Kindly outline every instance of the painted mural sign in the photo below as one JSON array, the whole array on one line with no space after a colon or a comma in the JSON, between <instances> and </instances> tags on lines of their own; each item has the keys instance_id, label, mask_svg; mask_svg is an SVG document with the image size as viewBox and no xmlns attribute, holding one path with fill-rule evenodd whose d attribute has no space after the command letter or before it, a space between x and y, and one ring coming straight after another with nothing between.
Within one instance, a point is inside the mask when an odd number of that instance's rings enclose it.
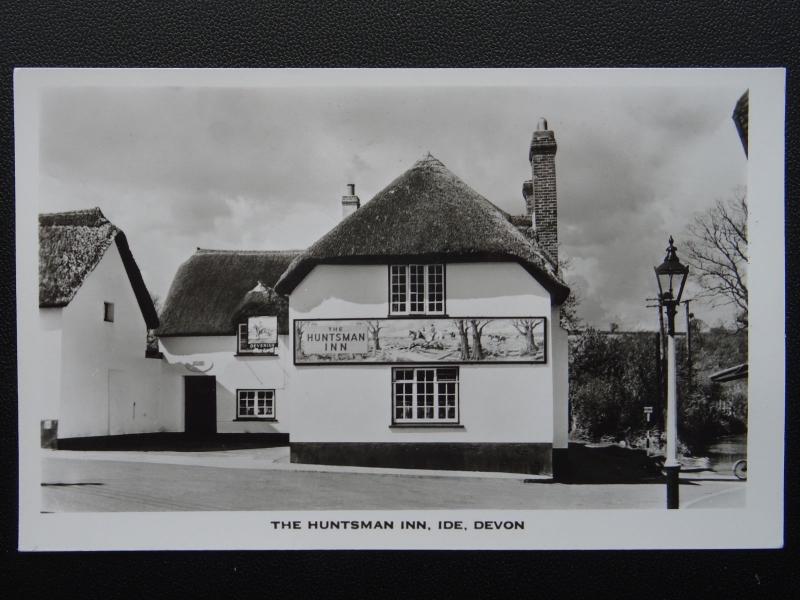
<instances>
[{"instance_id":1,"label":"painted mural sign","mask_svg":"<svg viewBox=\"0 0 800 600\"><path fill-rule=\"evenodd\" d=\"M484 363L546 363L546 317L504 318L450 318L307 320L294 320L294 364L413 363L419 362Z\"/></svg>"},{"instance_id":2,"label":"painted mural sign","mask_svg":"<svg viewBox=\"0 0 800 600\"><path fill-rule=\"evenodd\" d=\"M278 343L277 320L277 316L256 316L248 318L247 329L247 350L254 352L263 351L261 352L272 351L276 348Z\"/></svg>"}]
</instances>

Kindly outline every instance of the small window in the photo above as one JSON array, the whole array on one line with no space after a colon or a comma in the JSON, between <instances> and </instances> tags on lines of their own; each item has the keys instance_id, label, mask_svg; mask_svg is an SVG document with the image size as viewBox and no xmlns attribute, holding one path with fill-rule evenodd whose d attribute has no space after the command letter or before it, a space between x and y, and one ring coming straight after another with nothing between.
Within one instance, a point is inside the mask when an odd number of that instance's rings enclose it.
<instances>
[{"instance_id":1,"label":"small window","mask_svg":"<svg viewBox=\"0 0 800 600\"><path fill-rule=\"evenodd\" d=\"M114 303L108 302L104 302L104 322L114 322Z\"/></svg>"},{"instance_id":2,"label":"small window","mask_svg":"<svg viewBox=\"0 0 800 600\"><path fill-rule=\"evenodd\" d=\"M393 368L393 422L397 424L432 423L459 423L458 402L458 367L448 367L446 368Z\"/></svg>"},{"instance_id":3,"label":"small window","mask_svg":"<svg viewBox=\"0 0 800 600\"><path fill-rule=\"evenodd\" d=\"M444 264L411 264L409 265L390 265L390 314L406 315L411 314L444 314Z\"/></svg>"},{"instance_id":4,"label":"small window","mask_svg":"<svg viewBox=\"0 0 800 600\"><path fill-rule=\"evenodd\" d=\"M252 419L275 420L275 390L243 389L237 390L237 419Z\"/></svg>"}]
</instances>

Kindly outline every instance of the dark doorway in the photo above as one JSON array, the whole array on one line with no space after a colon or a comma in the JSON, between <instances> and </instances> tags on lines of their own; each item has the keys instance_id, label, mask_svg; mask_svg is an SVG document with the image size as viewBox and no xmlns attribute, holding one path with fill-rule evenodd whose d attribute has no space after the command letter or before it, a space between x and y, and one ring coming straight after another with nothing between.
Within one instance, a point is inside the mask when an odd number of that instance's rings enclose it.
<instances>
[{"instance_id":1,"label":"dark doorway","mask_svg":"<svg viewBox=\"0 0 800 600\"><path fill-rule=\"evenodd\" d=\"M186 376L185 381L185 433L194 436L204 436L216 434L216 380L214 376Z\"/></svg>"}]
</instances>

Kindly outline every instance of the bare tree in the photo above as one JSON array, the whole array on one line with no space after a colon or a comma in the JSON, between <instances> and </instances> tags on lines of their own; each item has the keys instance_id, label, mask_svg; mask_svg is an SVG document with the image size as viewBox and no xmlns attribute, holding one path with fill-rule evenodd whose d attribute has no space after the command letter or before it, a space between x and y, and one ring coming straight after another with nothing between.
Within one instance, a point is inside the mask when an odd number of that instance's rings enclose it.
<instances>
[{"instance_id":1,"label":"bare tree","mask_svg":"<svg viewBox=\"0 0 800 600\"><path fill-rule=\"evenodd\" d=\"M296 334L294 338L295 342L295 355L297 356L302 354L302 340L304 329L304 322L300 321L294 321L295 329L295 334Z\"/></svg>"},{"instance_id":2,"label":"bare tree","mask_svg":"<svg viewBox=\"0 0 800 600\"><path fill-rule=\"evenodd\" d=\"M466 321L462 319L457 319L453 321L456 326L459 335L460 343L461 360L469 360L470 356L470 350L468 340L468 330Z\"/></svg>"},{"instance_id":3,"label":"bare tree","mask_svg":"<svg viewBox=\"0 0 800 600\"><path fill-rule=\"evenodd\" d=\"M519 333L525 337L526 343L525 354L535 354L538 350L538 346L535 341L534 336L534 331L538 326L543 324L543 320L539 319L517 319L512 321L512 324Z\"/></svg>"},{"instance_id":4,"label":"bare tree","mask_svg":"<svg viewBox=\"0 0 800 600\"><path fill-rule=\"evenodd\" d=\"M717 201L714 207L703 213L696 216L693 223L688 227L689 239L686 244L687 251L686 260L690 268L690 273L703 290L698 296L710 298L713 306L734 304L739 312L737 320L741 326L746 327L748 310L747 265L748 260L747 223L748 210L745 190L739 190L734 198L724 201Z\"/></svg>"},{"instance_id":5,"label":"bare tree","mask_svg":"<svg viewBox=\"0 0 800 600\"><path fill-rule=\"evenodd\" d=\"M377 351L381 350L380 343L380 338L379 336L380 332L383 328L379 321L368 321L367 323L369 331L372 337L374 345L375 350Z\"/></svg>"},{"instance_id":6,"label":"bare tree","mask_svg":"<svg viewBox=\"0 0 800 600\"><path fill-rule=\"evenodd\" d=\"M481 320L473 319L469 321L472 331L472 354L471 356L472 360L481 360L484 358L484 354L481 341L482 332L486 325L492 321L490 320Z\"/></svg>"}]
</instances>

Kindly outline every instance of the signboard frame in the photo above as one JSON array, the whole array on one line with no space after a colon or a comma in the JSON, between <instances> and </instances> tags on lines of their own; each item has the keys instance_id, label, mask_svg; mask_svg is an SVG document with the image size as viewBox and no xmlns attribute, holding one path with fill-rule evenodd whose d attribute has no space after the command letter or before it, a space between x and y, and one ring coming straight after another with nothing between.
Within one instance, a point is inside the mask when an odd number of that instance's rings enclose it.
<instances>
[{"instance_id":1,"label":"signboard frame","mask_svg":"<svg viewBox=\"0 0 800 600\"><path fill-rule=\"evenodd\" d=\"M549 319L545 316L469 316L423 315L404 315L393 317L380 317L310 318L296 318L290 323L292 340L292 358L294 366L355 365L411 365L415 364L458 365L498 365L502 364L531 365L546 365L549 361L548 347L549 343ZM415 360L298 360L297 344L298 324L303 323L328 322L333 323L353 321L370 322L390 322L407 321L411 322L430 321L454 321L457 320L505 321L526 320L536 320L542 322L541 344L542 348L541 358L517 360L473 360L469 359L445 360L425 359Z\"/></svg>"}]
</instances>

